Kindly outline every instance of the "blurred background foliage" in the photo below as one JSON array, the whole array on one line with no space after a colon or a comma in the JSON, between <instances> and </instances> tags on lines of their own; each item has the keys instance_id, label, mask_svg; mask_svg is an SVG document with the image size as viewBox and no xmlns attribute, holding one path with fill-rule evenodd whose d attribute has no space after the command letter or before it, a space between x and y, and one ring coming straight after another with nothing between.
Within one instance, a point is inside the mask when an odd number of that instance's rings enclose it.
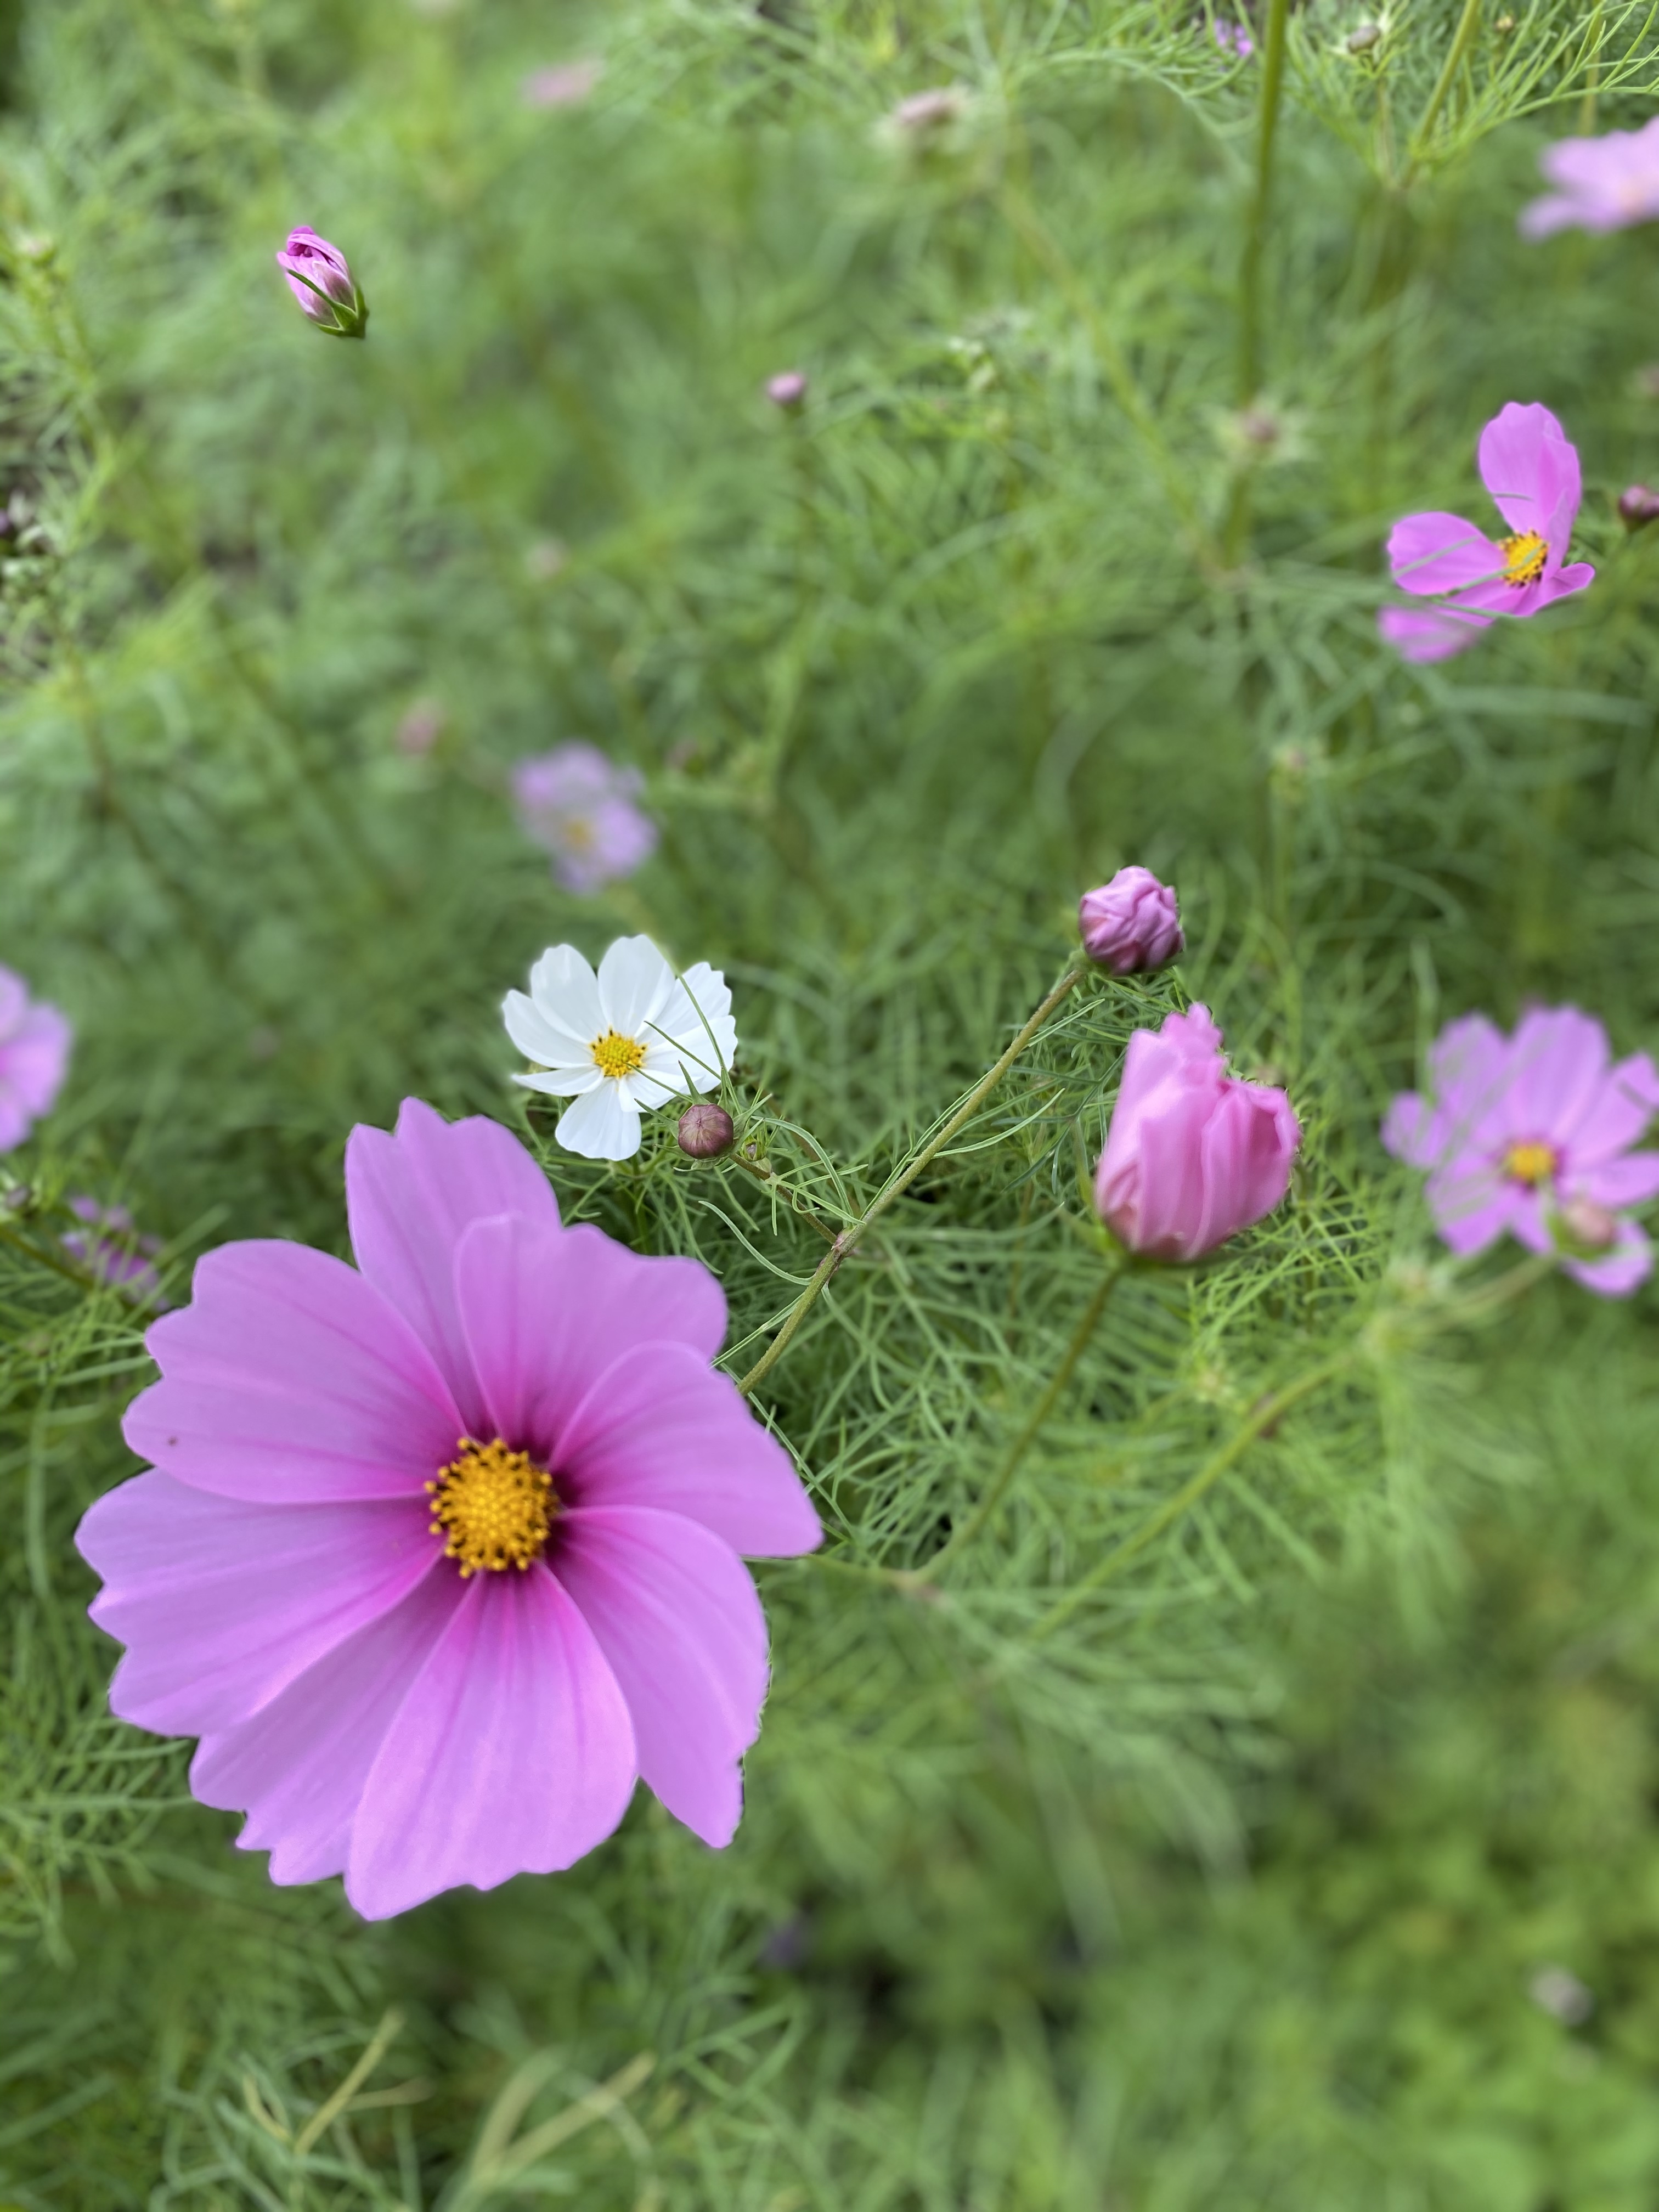
<instances>
[{"instance_id":1,"label":"blurred background foliage","mask_svg":"<svg viewBox=\"0 0 1659 2212\"><path fill-rule=\"evenodd\" d=\"M1625 539L1613 501L1659 463L1652 234L1521 244L1514 222L1546 137L1644 119L1659 78L1647 15L1601 0L1391 6L1356 52L1359 7L1313 0L1293 15L1253 393L1237 357L1260 66L1224 52L1191 0L10 0L0 11L0 953L77 1023L72 1084L10 1175L0 1235L0 2205L471 2210L565 2199L605 2212L1648 2212L1659 2190L1655 1293L1610 1308L1555 1281L1455 1328L1416 1189L1381 1154L1376 1116L1446 1014L1572 997L1630 1050L1659 1046L1658 532ZM118 1414L147 1372L139 1312L62 1266L66 1197L90 1190L159 1237L173 1297L204 1245L249 1233L342 1246L343 1137L410 1093L523 1124L495 1009L543 945L642 928L735 983L745 1127L778 1176L843 1219L988 1064L1062 967L1076 893L1133 857L1179 884L1191 948L1177 979L1080 989L978 1121L848 1266L763 1394L821 1498L834 1559L763 1569L776 1678L737 1843L713 1856L647 1802L580 1868L365 1927L330 1886L281 1892L184 1788L187 1753L113 1723L72 1528L128 1466ZM1076 1172L1096 1152L1125 1039L1183 993L1208 1000L1243 1070L1288 1081L1310 1136L1292 1204L1215 1268L1129 1284L1002 1510L926 1595L904 1580L984 1487L1095 1279ZM1478 427L1508 398L1549 404L1583 456L1592 592L1439 669L1407 669L1376 641L1382 538L1406 508L1474 507ZM615 1173L544 1150L562 1203L644 1248L698 1250L727 1284L740 1369L817 1260L819 1231L730 1165L692 1167L664 1130ZM558 891L506 801L512 761L578 734L642 771L663 844L633 881L583 902ZM301 221L342 246L373 305L367 344L324 343L293 308L270 255ZM537 110L526 74L593 52L605 72L585 103ZM895 125L900 99L944 84L963 97L935 125ZM811 378L798 414L760 396L785 368Z\"/></svg>"}]
</instances>

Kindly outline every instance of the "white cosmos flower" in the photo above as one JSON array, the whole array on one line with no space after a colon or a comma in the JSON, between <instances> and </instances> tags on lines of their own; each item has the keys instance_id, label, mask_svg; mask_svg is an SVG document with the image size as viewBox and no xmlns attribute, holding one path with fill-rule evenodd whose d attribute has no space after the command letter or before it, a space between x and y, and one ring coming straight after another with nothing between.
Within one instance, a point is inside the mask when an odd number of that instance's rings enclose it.
<instances>
[{"instance_id":1,"label":"white cosmos flower","mask_svg":"<svg viewBox=\"0 0 1659 2212\"><path fill-rule=\"evenodd\" d=\"M590 1158L620 1159L631 1156L641 1145L641 1110L658 1108L674 1097L713 1090L735 1059L738 1040L723 974L699 962L679 978L651 939L640 935L612 942L596 973L576 949L566 944L546 950L531 970L529 995L509 991L502 1006L507 1035L538 1071L513 1079L524 1087L573 1101L556 1127L556 1139L564 1147Z\"/></svg>"}]
</instances>

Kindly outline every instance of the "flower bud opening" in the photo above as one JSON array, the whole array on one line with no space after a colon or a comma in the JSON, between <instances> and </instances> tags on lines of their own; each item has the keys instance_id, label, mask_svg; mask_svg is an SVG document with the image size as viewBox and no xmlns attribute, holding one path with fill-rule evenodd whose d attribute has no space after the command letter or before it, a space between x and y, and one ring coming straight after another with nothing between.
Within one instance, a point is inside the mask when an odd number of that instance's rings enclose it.
<instances>
[{"instance_id":1,"label":"flower bud opening","mask_svg":"<svg viewBox=\"0 0 1659 2212\"><path fill-rule=\"evenodd\" d=\"M804 372L792 370L776 374L769 380L764 388L765 397L777 408L794 410L803 404L809 389L809 379Z\"/></svg>"},{"instance_id":2,"label":"flower bud opening","mask_svg":"<svg viewBox=\"0 0 1659 2212\"><path fill-rule=\"evenodd\" d=\"M1618 501L1618 513L1626 529L1632 532L1659 518L1659 494L1642 485L1633 485L1624 490Z\"/></svg>"},{"instance_id":3,"label":"flower bud opening","mask_svg":"<svg viewBox=\"0 0 1659 2212\"><path fill-rule=\"evenodd\" d=\"M1605 1251L1617 1240L1619 1218L1609 1208L1587 1198L1580 1197L1567 1201L1559 1211L1557 1224L1563 1242L1571 1249L1580 1252L1598 1253Z\"/></svg>"},{"instance_id":4,"label":"flower bud opening","mask_svg":"<svg viewBox=\"0 0 1659 2212\"><path fill-rule=\"evenodd\" d=\"M714 1158L729 1151L735 1142L735 1126L730 1115L715 1103L705 1100L695 1103L684 1111L678 1124L677 1137L680 1150L694 1158Z\"/></svg>"}]
</instances>

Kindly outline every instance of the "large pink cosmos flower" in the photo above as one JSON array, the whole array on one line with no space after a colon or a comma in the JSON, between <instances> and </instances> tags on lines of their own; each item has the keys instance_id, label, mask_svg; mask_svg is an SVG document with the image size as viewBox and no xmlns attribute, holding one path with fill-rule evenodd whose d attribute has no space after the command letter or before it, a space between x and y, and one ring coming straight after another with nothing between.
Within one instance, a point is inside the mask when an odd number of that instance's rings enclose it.
<instances>
[{"instance_id":1,"label":"large pink cosmos flower","mask_svg":"<svg viewBox=\"0 0 1659 2212\"><path fill-rule=\"evenodd\" d=\"M1395 1097L1382 1126L1382 1143L1396 1158L1430 1171L1425 1193L1440 1236L1455 1254L1480 1252L1506 1231L1540 1255L1560 1250L1569 1273L1602 1295L1626 1295L1648 1275L1653 1260L1641 1228L1617 1212L1659 1194L1659 1152L1632 1150L1659 1109L1659 1072L1648 1054L1638 1054L1613 1065L1603 1025L1574 1007L1530 1011L1507 1039L1484 1015L1464 1016L1444 1027L1429 1054L1430 1096L1406 1093Z\"/></svg>"},{"instance_id":2,"label":"large pink cosmos flower","mask_svg":"<svg viewBox=\"0 0 1659 2212\"><path fill-rule=\"evenodd\" d=\"M357 1266L282 1241L232 1243L199 1263L190 1307L155 1322L146 1340L164 1376L129 1408L126 1440L152 1467L92 1506L76 1542L106 1583L92 1616L127 1647L110 1692L116 1713L158 1734L200 1735L190 1782L200 1801L248 1813L240 1845L270 1851L274 1881L301 1883L343 1871L349 1899L371 1919L398 1912L448 1887L566 1868L612 1832L641 1777L671 1812L714 1846L728 1842L741 1813L740 1754L755 1738L768 1679L766 1623L739 1553L785 1557L812 1549L822 1532L788 1458L710 1361L726 1327L723 1292L699 1262L637 1256L592 1226L564 1228L542 1172L507 1131L482 1118L451 1124L410 1099L393 1134L359 1127L347 1146L346 1197Z\"/></svg>"},{"instance_id":3,"label":"large pink cosmos flower","mask_svg":"<svg viewBox=\"0 0 1659 2212\"><path fill-rule=\"evenodd\" d=\"M1096 1185L1096 1206L1109 1228L1133 1253L1165 1261L1190 1261L1209 1252L1272 1211L1284 1199L1302 1133L1285 1091L1227 1074L1221 1034L1204 1006L1197 1003L1186 1013L1168 1015L1159 1031L1137 1030L1132 1036Z\"/></svg>"},{"instance_id":4,"label":"large pink cosmos flower","mask_svg":"<svg viewBox=\"0 0 1659 2212\"><path fill-rule=\"evenodd\" d=\"M25 981L8 968L0 967L0 1152L12 1150L26 1139L34 1121L52 1109L66 1074L73 1038L71 1023L55 1006L31 1000Z\"/></svg>"},{"instance_id":5,"label":"large pink cosmos flower","mask_svg":"<svg viewBox=\"0 0 1659 2212\"><path fill-rule=\"evenodd\" d=\"M1496 542L1462 516L1437 511L1407 516L1394 526L1387 548L1395 584L1409 594L1441 596L1440 622L1403 633L1384 619L1383 632L1413 659L1437 659L1461 647L1447 623L1501 616L1528 617L1562 597L1581 591L1593 580L1595 569L1587 563L1564 564L1583 489L1578 458L1554 416L1541 404L1508 404L1483 429L1477 447L1480 472L1511 534Z\"/></svg>"},{"instance_id":6,"label":"large pink cosmos flower","mask_svg":"<svg viewBox=\"0 0 1659 2212\"><path fill-rule=\"evenodd\" d=\"M1635 131L1611 131L1598 137L1566 139L1547 149L1540 157L1540 170L1557 190L1529 203L1519 217L1519 228L1527 238L1538 239L1572 226L1602 234L1659 217L1659 116Z\"/></svg>"}]
</instances>

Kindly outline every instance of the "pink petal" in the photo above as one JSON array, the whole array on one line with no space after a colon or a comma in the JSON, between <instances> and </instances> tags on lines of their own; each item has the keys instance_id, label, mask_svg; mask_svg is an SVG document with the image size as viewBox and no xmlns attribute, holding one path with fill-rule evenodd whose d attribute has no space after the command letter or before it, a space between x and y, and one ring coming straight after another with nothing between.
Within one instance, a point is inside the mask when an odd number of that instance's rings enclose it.
<instances>
[{"instance_id":1,"label":"pink petal","mask_svg":"<svg viewBox=\"0 0 1659 2212\"><path fill-rule=\"evenodd\" d=\"M1458 1148L1486 1146L1499 1141L1507 1127L1504 1111L1509 1073L1509 1041L1486 1016L1475 1014L1460 1018L1444 1026L1428 1054L1429 1073L1440 1123L1435 1142L1437 1156Z\"/></svg>"},{"instance_id":2,"label":"pink petal","mask_svg":"<svg viewBox=\"0 0 1659 2212\"><path fill-rule=\"evenodd\" d=\"M463 1425L452 1397L426 1350L396 1310L349 1265L307 1247L275 1241L232 1243L207 1255L196 1267L191 1304L155 1322L145 1340L164 1376L130 1406L122 1429L131 1449L184 1483L225 1496L291 1505L412 1495L452 1456Z\"/></svg>"},{"instance_id":3,"label":"pink petal","mask_svg":"<svg viewBox=\"0 0 1659 2212\"><path fill-rule=\"evenodd\" d=\"M1583 494L1578 458L1555 416L1544 405L1510 403L1484 427L1478 444L1478 463L1482 480L1512 532L1537 532L1558 557L1565 546Z\"/></svg>"},{"instance_id":4,"label":"pink petal","mask_svg":"<svg viewBox=\"0 0 1659 2212\"><path fill-rule=\"evenodd\" d=\"M1397 1094L1386 1112L1381 1128L1381 1139L1385 1150L1392 1156L1419 1168L1431 1166L1440 1153L1438 1111L1419 1093Z\"/></svg>"},{"instance_id":5,"label":"pink petal","mask_svg":"<svg viewBox=\"0 0 1659 2212\"><path fill-rule=\"evenodd\" d=\"M191 1791L203 1804L248 1814L237 1846L270 1851L270 1877L278 1884L308 1882L345 1871L352 1826L367 1778L392 1720L470 1585L446 1570L425 1577L400 1604L335 1648L243 1725L204 1739L191 1768Z\"/></svg>"},{"instance_id":6,"label":"pink petal","mask_svg":"<svg viewBox=\"0 0 1659 2212\"><path fill-rule=\"evenodd\" d=\"M199 1735L242 1723L325 1653L398 1603L441 1555L422 1506L412 1500L297 1507L250 1504L185 1486L156 1472L121 1484L92 1505L77 1531L77 1547L106 1584L90 1608L92 1620L128 1649L115 1674L109 1702L118 1717L161 1735Z\"/></svg>"},{"instance_id":7,"label":"pink petal","mask_svg":"<svg viewBox=\"0 0 1659 2212\"><path fill-rule=\"evenodd\" d=\"M600 1376L565 1428L554 1460L555 1485L572 1507L641 1506L682 1515L710 1530L740 1554L790 1557L815 1549L823 1536L818 1520L785 1449L759 1425L732 1382L682 1346L638 1346Z\"/></svg>"},{"instance_id":8,"label":"pink petal","mask_svg":"<svg viewBox=\"0 0 1659 2212\"><path fill-rule=\"evenodd\" d=\"M1432 511L1408 516L1395 525L1388 541L1387 550L1395 585L1407 592L1418 595L1440 593L1463 588L1501 575L1506 562L1501 549L1463 518L1443 512Z\"/></svg>"},{"instance_id":9,"label":"pink petal","mask_svg":"<svg viewBox=\"0 0 1659 2212\"><path fill-rule=\"evenodd\" d=\"M1651 1273L1652 1255L1648 1237L1635 1224L1621 1223L1619 1240L1612 1252L1590 1261L1569 1260L1563 1261L1564 1271L1588 1288L1601 1296L1620 1297L1630 1295Z\"/></svg>"},{"instance_id":10,"label":"pink petal","mask_svg":"<svg viewBox=\"0 0 1659 2212\"><path fill-rule=\"evenodd\" d=\"M404 1100L393 1134L362 1124L353 1129L346 1150L346 1200L354 1251L363 1274L395 1306L428 1348L453 1392L466 1433L474 1433L487 1420L455 1304L453 1270L455 1247L472 1220L514 1212L556 1229L559 1218L556 1200L544 1175L529 1153L506 1128L481 1116L450 1124L422 1100Z\"/></svg>"},{"instance_id":11,"label":"pink petal","mask_svg":"<svg viewBox=\"0 0 1659 2212\"><path fill-rule=\"evenodd\" d=\"M643 1340L682 1344L704 1368L725 1332L725 1295L709 1270L690 1258L641 1256L591 1225L560 1231L510 1216L474 1224L462 1238L455 1262L456 1296L472 1359L483 1383L486 1427L550 1465L567 1422L597 1377Z\"/></svg>"},{"instance_id":12,"label":"pink petal","mask_svg":"<svg viewBox=\"0 0 1659 2212\"><path fill-rule=\"evenodd\" d=\"M625 1813L636 1777L634 1737L624 1698L579 1610L544 1566L527 1570L475 1576L389 1726L363 1788L347 1863L346 1894L368 1919L385 1918L458 1885L489 1889L521 1872L546 1873L568 1866L610 1834Z\"/></svg>"},{"instance_id":13,"label":"pink petal","mask_svg":"<svg viewBox=\"0 0 1659 2212\"><path fill-rule=\"evenodd\" d=\"M1632 1055L1613 1066L1596 1095L1571 1133L1571 1160L1576 1170L1591 1167L1637 1143L1659 1110L1659 1071L1646 1054Z\"/></svg>"},{"instance_id":14,"label":"pink petal","mask_svg":"<svg viewBox=\"0 0 1659 2212\"><path fill-rule=\"evenodd\" d=\"M1453 1252L1463 1257L1481 1250L1513 1227L1522 1200L1529 1195L1525 1187L1503 1176L1489 1159L1466 1154L1454 1158L1430 1176L1425 1194L1441 1237Z\"/></svg>"},{"instance_id":15,"label":"pink petal","mask_svg":"<svg viewBox=\"0 0 1659 2212\"><path fill-rule=\"evenodd\" d=\"M1425 609L1383 606L1377 612L1378 633L1406 659L1419 664L1436 663L1461 653L1474 643L1491 622L1486 616L1454 611L1445 607Z\"/></svg>"},{"instance_id":16,"label":"pink petal","mask_svg":"<svg viewBox=\"0 0 1659 2212\"><path fill-rule=\"evenodd\" d=\"M631 1508L574 1510L560 1520L553 1571L581 1611L621 1688L631 1715L641 1778L674 1815L714 1848L729 1844L742 1812L740 1755L756 1739L768 1681L766 1622L751 1578L727 1544L678 1515Z\"/></svg>"},{"instance_id":17,"label":"pink petal","mask_svg":"<svg viewBox=\"0 0 1659 2212\"><path fill-rule=\"evenodd\" d=\"M1659 1152L1636 1152L1583 1169L1575 1163L1570 1179L1572 1195L1581 1194L1600 1205L1613 1208L1638 1205L1659 1195Z\"/></svg>"},{"instance_id":18,"label":"pink petal","mask_svg":"<svg viewBox=\"0 0 1659 2212\"><path fill-rule=\"evenodd\" d=\"M1516 1139L1565 1143L1595 1101L1604 1085L1608 1060L1607 1039L1601 1024L1571 1007L1533 1010L1523 1018L1509 1044L1509 1087L1504 1112L1507 1133Z\"/></svg>"}]
</instances>

